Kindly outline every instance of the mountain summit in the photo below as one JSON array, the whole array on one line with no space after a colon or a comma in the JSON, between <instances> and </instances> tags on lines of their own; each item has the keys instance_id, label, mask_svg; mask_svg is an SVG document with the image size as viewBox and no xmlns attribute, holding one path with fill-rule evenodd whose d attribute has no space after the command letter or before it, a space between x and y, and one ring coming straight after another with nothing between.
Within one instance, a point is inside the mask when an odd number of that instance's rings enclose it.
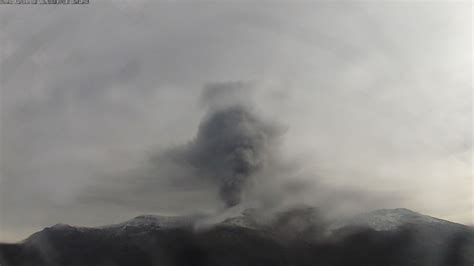
<instances>
[{"instance_id":1,"label":"mountain summit","mask_svg":"<svg viewBox=\"0 0 474 266\"><path fill-rule=\"evenodd\" d=\"M93 228L72 226L61 224L46 228L17 244L0 244L0 265L5 266L20 266L24 265L47 266L83 265L112 266L128 265L193 266L289 265L300 266L318 265L331 266L361 265L368 266L471 266L474 262L474 234L472 229L466 226L424 215L405 209L379 210L332 222L328 222L321 217L317 208L303 207L294 208L269 214L254 208L240 208L235 208L217 216L199 215L168 217L170 216L142 215L123 223Z\"/></svg>"}]
</instances>

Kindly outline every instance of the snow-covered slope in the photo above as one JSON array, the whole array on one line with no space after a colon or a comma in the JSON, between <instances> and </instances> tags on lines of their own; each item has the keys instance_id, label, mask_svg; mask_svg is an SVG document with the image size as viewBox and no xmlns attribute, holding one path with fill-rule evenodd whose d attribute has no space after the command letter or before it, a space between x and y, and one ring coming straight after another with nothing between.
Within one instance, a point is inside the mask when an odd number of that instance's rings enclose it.
<instances>
[{"instance_id":1,"label":"snow-covered slope","mask_svg":"<svg viewBox=\"0 0 474 266\"><path fill-rule=\"evenodd\" d=\"M120 229L139 228L158 229L162 228L166 229L192 226L196 221L201 219L204 217L201 215L175 216L148 215L142 215L134 218L130 220L118 224L108 225L100 227L102 229Z\"/></svg>"},{"instance_id":2,"label":"snow-covered slope","mask_svg":"<svg viewBox=\"0 0 474 266\"><path fill-rule=\"evenodd\" d=\"M367 227L377 231L386 231L395 230L405 226L413 226L448 227L462 227L462 225L456 224L451 222L425 215L420 214L404 208L400 208L396 209L382 209L367 213L357 215L353 217L336 221L329 227L331 231L348 226L352 226Z\"/></svg>"}]
</instances>

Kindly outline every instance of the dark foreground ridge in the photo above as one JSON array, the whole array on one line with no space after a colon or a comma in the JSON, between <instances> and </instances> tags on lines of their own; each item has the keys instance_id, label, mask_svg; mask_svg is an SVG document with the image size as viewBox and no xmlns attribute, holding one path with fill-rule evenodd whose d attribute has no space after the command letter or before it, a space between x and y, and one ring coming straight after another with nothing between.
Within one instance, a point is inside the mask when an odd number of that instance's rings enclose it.
<instances>
[{"instance_id":1,"label":"dark foreground ridge","mask_svg":"<svg viewBox=\"0 0 474 266\"><path fill-rule=\"evenodd\" d=\"M281 212L262 222L256 210L248 209L238 214L218 221L212 221L202 216L169 217L155 216L140 216L124 223L96 228L75 227L61 224L46 228L18 244L0 244L0 265L5 266L130 266L159 266L343 266L472 266L474 262L474 232L470 227L422 215L406 209L380 210L341 221L324 222L319 218L317 209L304 207Z\"/></svg>"}]
</instances>

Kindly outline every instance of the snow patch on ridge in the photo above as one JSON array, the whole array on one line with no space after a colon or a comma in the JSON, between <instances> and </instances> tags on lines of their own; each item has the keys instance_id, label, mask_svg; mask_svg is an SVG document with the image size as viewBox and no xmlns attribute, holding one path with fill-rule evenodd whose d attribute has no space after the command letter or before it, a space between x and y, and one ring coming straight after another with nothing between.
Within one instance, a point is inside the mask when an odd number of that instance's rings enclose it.
<instances>
[{"instance_id":1,"label":"snow patch on ridge","mask_svg":"<svg viewBox=\"0 0 474 266\"><path fill-rule=\"evenodd\" d=\"M187 227L193 225L201 216L197 215L181 216L171 216L149 215L141 215L122 223L103 226L99 228L104 229L124 229L137 227L142 227L155 229L164 228L172 228Z\"/></svg>"},{"instance_id":2,"label":"snow patch on ridge","mask_svg":"<svg viewBox=\"0 0 474 266\"><path fill-rule=\"evenodd\" d=\"M440 225L451 224L450 222L417 213L404 208L399 208L397 209L384 209L378 210L368 213L357 215L351 218L337 221L330 226L329 230L332 231L348 226L357 226L368 227L377 231L389 231L398 229L402 226L412 224L422 224L436 226Z\"/></svg>"}]
</instances>

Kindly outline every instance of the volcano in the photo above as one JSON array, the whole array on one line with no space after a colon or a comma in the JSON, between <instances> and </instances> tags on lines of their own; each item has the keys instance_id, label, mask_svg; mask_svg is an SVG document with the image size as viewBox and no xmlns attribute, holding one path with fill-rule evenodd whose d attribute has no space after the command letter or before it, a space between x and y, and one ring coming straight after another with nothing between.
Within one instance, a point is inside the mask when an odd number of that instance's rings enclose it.
<instances>
[{"instance_id":1,"label":"volcano","mask_svg":"<svg viewBox=\"0 0 474 266\"><path fill-rule=\"evenodd\" d=\"M127 265L154 266L288 266L434 266L471 266L474 262L474 230L470 227L420 214L407 209L389 209L379 210L347 218L330 221L322 218L318 209L309 207L298 207L277 212L269 216L262 215L258 209L242 209L220 217L205 215L175 216L143 215L122 223L92 228L58 224L35 233L20 243L12 244L0 244L0 265L5 266L87 266L123 266Z\"/></svg>"}]
</instances>

